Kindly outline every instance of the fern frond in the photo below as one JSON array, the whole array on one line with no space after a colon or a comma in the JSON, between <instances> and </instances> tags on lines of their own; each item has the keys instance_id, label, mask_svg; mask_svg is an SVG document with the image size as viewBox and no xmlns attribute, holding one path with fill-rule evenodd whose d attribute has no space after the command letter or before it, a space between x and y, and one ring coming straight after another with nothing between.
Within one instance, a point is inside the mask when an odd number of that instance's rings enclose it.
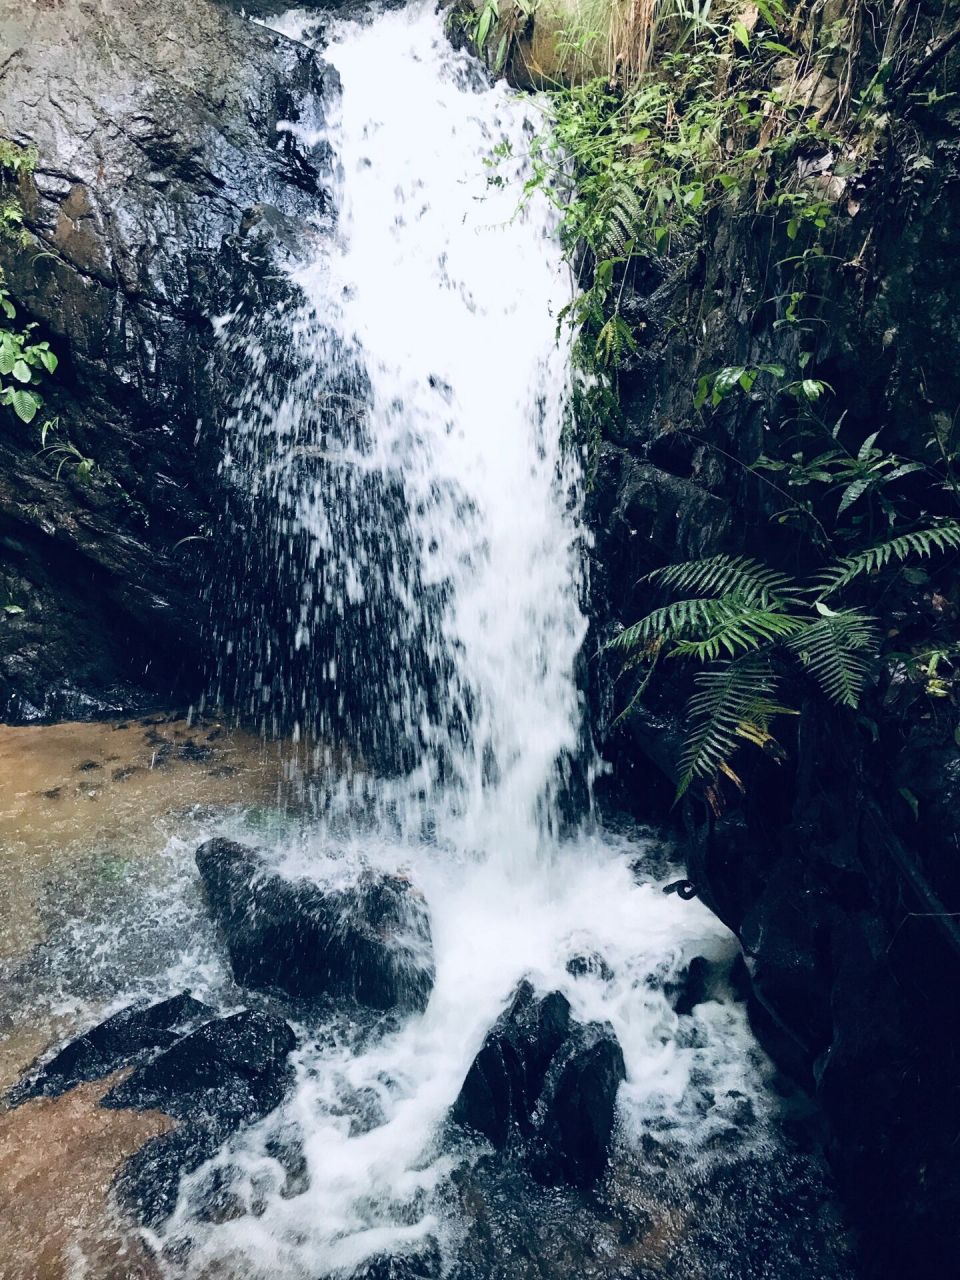
<instances>
[{"instance_id":1,"label":"fern frond","mask_svg":"<svg viewBox=\"0 0 960 1280\"><path fill-rule=\"evenodd\" d=\"M911 532L839 560L823 574L815 589L819 599L823 599L841 589L861 575L878 571L896 560L901 562L912 556L929 557L937 550L960 549L960 522L949 521Z\"/></svg>"},{"instance_id":2,"label":"fern frond","mask_svg":"<svg viewBox=\"0 0 960 1280\"><path fill-rule=\"evenodd\" d=\"M696 777L713 778L737 747L738 741L745 736L741 731L742 726L753 723L764 729L778 710L770 696L776 687L776 678L763 654L752 654L698 673L695 678L697 690L688 702L687 715L693 727L680 758L681 776L676 796L681 797Z\"/></svg>"},{"instance_id":3,"label":"fern frond","mask_svg":"<svg viewBox=\"0 0 960 1280\"><path fill-rule=\"evenodd\" d=\"M787 641L787 647L798 656L820 685L827 697L836 704L856 708L859 704L865 682L870 670L870 655L876 652L878 643L877 621L857 609L848 609L834 613L829 612L805 628L803 632Z\"/></svg>"},{"instance_id":4,"label":"fern frond","mask_svg":"<svg viewBox=\"0 0 960 1280\"><path fill-rule=\"evenodd\" d=\"M680 639L686 636L701 634L717 625L725 606L721 600L692 598L675 602L657 609L623 631L607 643L607 648L619 650L628 655L644 649L657 639Z\"/></svg>"},{"instance_id":5,"label":"fern frond","mask_svg":"<svg viewBox=\"0 0 960 1280\"><path fill-rule=\"evenodd\" d=\"M754 560L743 556L716 555L711 557L670 565L646 575L646 579L673 590L689 591L712 596L735 594L746 603L759 603L766 607L784 603L784 594L796 589L794 582L789 576L774 571Z\"/></svg>"},{"instance_id":6,"label":"fern frond","mask_svg":"<svg viewBox=\"0 0 960 1280\"><path fill-rule=\"evenodd\" d=\"M623 256L629 243L639 238L645 222L645 206L636 186L631 181L611 181L598 205L598 214L601 230L596 249L599 257L618 257Z\"/></svg>"},{"instance_id":7,"label":"fern frond","mask_svg":"<svg viewBox=\"0 0 960 1280\"><path fill-rule=\"evenodd\" d=\"M735 596L717 602L717 617L709 635L699 638L677 641L669 657L690 657L702 662L716 660L725 652L732 658L742 652L759 649L771 643L791 637L808 626L804 619L739 601Z\"/></svg>"}]
</instances>

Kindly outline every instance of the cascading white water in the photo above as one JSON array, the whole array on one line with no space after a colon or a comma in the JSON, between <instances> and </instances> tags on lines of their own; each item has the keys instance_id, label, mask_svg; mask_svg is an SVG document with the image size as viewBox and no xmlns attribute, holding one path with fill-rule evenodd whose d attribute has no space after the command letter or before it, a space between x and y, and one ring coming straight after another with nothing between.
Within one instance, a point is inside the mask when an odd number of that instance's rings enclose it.
<instances>
[{"instance_id":1,"label":"cascading white water","mask_svg":"<svg viewBox=\"0 0 960 1280\"><path fill-rule=\"evenodd\" d=\"M395 588L409 617L417 613L416 593L438 591L444 596L436 643L448 670L436 722L420 725L427 747L421 787L440 836L459 848L535 847L546 809L542 803L560 757L577 749L579 707L572 666L586 628L579 606L578 530L564 500L577 479L559 447L570 381L566 346L556 341L556 314L569 299L571 285L555 233L555 216L545 200L518 211L519 185L488 186L483 160L504 140L520 155L527 149L536 114L503 88L478 84L478 68L450 48L430 7L419 6L344 30L325 53L340 73L344 94L331 141L342 168L338 250L298 274L298 282L319 310L340 298L337 328L362 361L370 383L369 450L353 463L400 478L417 551L414 572L397 566ZM417 707L417 697L401 686L396 698ZM457 813L456 829L443 827Z\"/></svg>"},{"instance_id":2,"label":"cascading white water","mask_svg":"<svg viewBox=\"0 0 960 1280\"><path fill-rule=\"evenodd\" d=\"M340 170L336 234L296 276L308 304L290 331L312 395L333 358L363 367L366 383L362 445L340 444L338 468L375 476L402 489L412 558L397 554L389 572L389 592L401 605L384 650L413 648L423 630L423 597L433 602L425 647L442 684L430 710L419 664L407 661L386 713L424 745L412 775L372 786L377 805L396 820L351 830L321 821L274 852L288 873L328 880L344 876L356 858L408 873L429 906L438 976L426 1012L376 1036L304 1032L296 1092L281 1113L242 1137L220 1158L247 1212L220 1226L197 1220L193 1191L209 1169L187 1180L163 1242L172 1258L185 1238L191 1274L220 1263L233 1275L312 1278L349 1272L364 1259L433 1236L454 1249L454 1226L445 1220L436 1193L464 1153L442 1144L442 1124L484 1036L521 978L567 995L578 1017L611 1022L624 1050L628 1076L620 1095L623 1142L635 1141L648 1125L691 1142L720 1132L744 1092L760 1100L760 1072L739 1006L710 1000L680 1019L662 989L693 954L728 955L731 941L705 909L638 882L629 865L644 851L595 836L559 840L556 807L562 767L578 752L582 726L574 666L585 632L576 461L560 449L569 396L568 354L555 322L571 291L549 202L537 197L518 212L519 185L487 185L485 162L505 139L519 157L542 124L532 101L485 82L469 57L451 50L431 0L336 28L325 55L343 78L342 104L325 132ZM287 494L285 517L310 544L296 644L309 651L321 613L365 601L370 554L344 553L327 480ZM299 404L292 392L254 430L272 432L280 477ZM298 1133L306 1174L292 1194L271 1142L278 1129ZM614 977L572 976L565 968L572 955L602 954ZM324 559L338 563L335 589L318 581ZM376 1112L373 1123L356 1123L357 1098ZM388 510L381 537L397 548Z\"/></svg>"}]
</instances>

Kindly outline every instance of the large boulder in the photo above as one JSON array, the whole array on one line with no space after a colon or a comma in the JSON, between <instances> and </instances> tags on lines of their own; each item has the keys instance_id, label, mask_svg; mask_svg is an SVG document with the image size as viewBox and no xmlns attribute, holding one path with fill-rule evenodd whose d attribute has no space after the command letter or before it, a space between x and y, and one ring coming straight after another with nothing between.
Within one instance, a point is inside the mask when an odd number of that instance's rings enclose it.
<instances>
[{"instance_id":1,"label":"large boulder","mask_svg":"<svg viewBox=\"0 0 960 1280\"><path fill-rule=\"evenodd\" d=\"M244 18L240 7L211 0L58 0L54 5L0 0L0 134L37 151L37 170L22 179L20 197L34 243L24 252L12 238L0 242L0 262L22 321L36 321L61 361L45 389L48 413L60 423L46 443L73 446L97 465L85 482L69 452L41 454L38 423L26 426L0 408L0 595L24 611L8 615L0 631L0 718L88 714L179 683L190 694L201 686L205 639L204 583L224 554L214 535L229 495L218 481L224 418L251 374L223 351L214 318L242 310L263 332L262 350L269 359L268 320L290 288L276 269L326 207L327 151L303 146L282 122L318 123L337 79L308 48ZM224 535L238 547L250 515L234 502Z\"/></svg>"},{"instance_id":2,"label":"large boulder","mask_svg":"<svg viewBox=\"0 0 960 1280\"><path fill-rule=\"evenodd\" d=\"M148 1142L120 1170L116 1182L119 1199L147 1225L156 1226L173 1212L181 1178L208 1160L240 1128L262 1118L279 1105L294 1076L288 1057L295 1045L294 1033L283 1019L253 1011L245 1011L207 1023L117 1085L101 1102L106 1107L158 1110L178 1120L177 1128Z\"/></svg>"},{"instance_id":3,"label":"large boulder","mask_svg":"<svg viewBox=\"0 0 960 1280\"><path fill-rule=\"evenodd\" d=\"M422 900L404 877L364 871L351 888L330 890L308 880L286 878L269 868L259 852L219 837L199 847L196 858L212 915L223 930L236 980L247 987L278 989L297 998L351 998L373 1009L423 1009L429 996L434 976L429 920Z\"/></svg>"},{"instance_id":4,"label":"large boulder","mask_svg":"<svg viewBox=\"0 0 960 1280\"><path fill-rule=\"evenodd\" d=\"M30 1072L6 1099L13 1107L36 1097L57 1097L81 1082L103 1078L122 1068L134 1069L101 1098L101 1107L160 1112L176 1121L176 1127L147 1142L121 1168L115 1181L120 1200L146 1224L155 1227L173 1212L181 1179L210 1158L234 1132L268 1114L279 1105L294 1076L288 1058L296 1043L293 1031L281 1018L248 1009L223 1018L185 992L150 1006L137 1005L124 1009L69 1043L47 1062Z\"/></svg>"},{"instance_id":5,"label":"large boulder","mask_svg":"<svg viewBox=\"0 0 960 1280\"><path fill-rule=\"evenodd\" d=\"M622 1052L611 1028L597 1023L583 1024L573 1020L569 1003L558 991L538 999L530 983L522 982L511 1004L488 1034L469 1071L451 1114L453 1121L487 1138L496 1150L515 1150L538 1180L548 1184L562 1183L585 1188L597 1183L605 1170L614 1123L617 1091L626 1074Z\"/></svg>"}]
</instances>

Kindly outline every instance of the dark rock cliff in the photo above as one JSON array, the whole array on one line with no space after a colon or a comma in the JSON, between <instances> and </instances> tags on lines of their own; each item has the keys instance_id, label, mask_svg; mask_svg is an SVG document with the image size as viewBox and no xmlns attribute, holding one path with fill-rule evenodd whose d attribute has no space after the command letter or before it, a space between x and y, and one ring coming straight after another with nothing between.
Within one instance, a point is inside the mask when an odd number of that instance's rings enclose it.
<instances>
[{"instance_id":1,"label":"dark rock cliff","mask_svg":"<svg viewBox=\"0 0 960 1280\"><path fill-rule=\"evenodd\" d=\"M224 503L216 478L222 449L218 424L234 372L218 351L211 318L238 306L263 307L269 298L269 245L289 241L323 201L323 157L304 153L278 125L320 98L330 77L311 51L242 18L241 7L204 0L158 5L142 0L69 0L51 5L0 0L0 134L37 151L37 171L20 185L32 249L0 244L0 260L21 319L36 322L62 362L47 391L46 413L59 419L42 454L39 430L8 418L0 438L0 598L23 610L0 622L0 715L5 719L87 714L178 690L191 698L202 690L206 673L204 587L221 551L209 537ZM67 443L96 465L84 482Z\"/></svg>"},{"instance_id":2,"label":"dark rock cliff","mask_svg":"<svg viewBox=\"0 0 960 1280\"><path fill-rule=\"evenodd\" d=\"M818 1097L829 1125L828 1148L862 1226L867 1272L886 1277L910 1268L932 1278L955 1274L960 1206L960 1049L956 1034L960 981L957 710L953 698L931 699L888 663L864 706L865 720L830 708L799 680L789 693L803 713L783 737L787 759L744 756L746 795L729 791L721 817L699 798L672 812L702 898L740 935L752 972L754 1025L778 1062ZM792 529L776 520L784 498L749 470L777 425L762 397L730 397L706 422L692 407L697 374L724 366L796 359L789 325L773 330L757 302L791 290L791 275L781 265L796 249L784 238L743 234L750 222L713 214L704 243L683 257L649 263L637 274L627 308L640 344L620 374L624 419L610 427L600 448L588 507L596 538L593 571L596 652L604 639L662 602L640 578L665 563L726 551L753 555L800 574L810 567ZM818 370L837 392L831 412L851 444L880 429L886 447L916 457L939 421L953 422L960 399L960 171L954 98L960 67L955 55L938 67L938 101L903 103L870 170L856 189L820 279ZM611 654L590 661L592 696L603 754L614 764L603 799L608 808L660 821L670 812L688 677L676 669L655 682L630 720L614 723L633 688ZM898 583L881 606L886 633L948 645L956 641L957 560L944 556L924 589Z\"/></svg>"}]
</instances>

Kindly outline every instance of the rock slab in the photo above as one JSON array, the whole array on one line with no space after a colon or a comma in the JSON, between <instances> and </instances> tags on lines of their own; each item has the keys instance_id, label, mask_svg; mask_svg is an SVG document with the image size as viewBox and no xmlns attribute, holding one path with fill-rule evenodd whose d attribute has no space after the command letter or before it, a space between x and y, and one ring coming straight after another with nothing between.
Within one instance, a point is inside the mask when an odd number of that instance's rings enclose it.
<instances>
[{"instance_id":1,"label":"rock slab","mask_svg":"<svg viewBox=\"0 0 960 1280\"><path fill-rule=\"evenodd\" d=\"M202 1023L216 1017L213 1009L184 992L152 1005L137 1004L120 1011L68 1044L46 1063L33 1069L8 1094L8 1101L12 1106L39 1096L54 1097L59 1096L80 1083L102 1078L124 1066L144 1063L172 1045Z\"/></svg>"},{"instance_id":2,"label":"rock slab","mask_svg":"<svg viewBox=\"0 0 960 1280\"><path fill-rule=\"evenodd\" d=\"M278 1017L247 1010L205 1024L123 1081L102 1100L105 1107L158 1110L177 1119L179 1127L148 1142L121 1168L115 1183L119 1200L148 1226L156 1227L173 1212L182 1176L199 1168L237 1130L266 1116L280 1104L294 1074L288 1060L296 1041L290 1026Z\"/></svg>"},{"instance_id":3,"label":"rock slab","mask_svg":"<svg viewBox=\"0 0 960 1280\"><path fill-rule=\"evenodd\" d=\"M210 910L224 933L236 981L251 988L279 990L296 998L347 998L374 1009L416 1010L425 1007L435 977L429 921L423 902L405 878L365 871L351 888L332 890L310 881L287 879L269 868L257 850L220 838L205 842L195 854Z\"/></svg>"},{"instance_id":4,"label":"rock slab","mask_svg":"<svg viewBox=\"0 0 960 1280\"><path fill-rule=\"evenodd\" d=\"M583 1189L596 1184L605 1170L614 1122L617 1090L625 1075L624 1057L610 1026L595 1023L583 1024L572 1019L569 1002L558 991L539 999L528 982L522 982L510 1006L492 1028L471 1067L451 1114L455 1122L485 1137L497 1151L516 1151L535 1177L546 1184L566 1183Z\"/></svg>"}]
</instances>

